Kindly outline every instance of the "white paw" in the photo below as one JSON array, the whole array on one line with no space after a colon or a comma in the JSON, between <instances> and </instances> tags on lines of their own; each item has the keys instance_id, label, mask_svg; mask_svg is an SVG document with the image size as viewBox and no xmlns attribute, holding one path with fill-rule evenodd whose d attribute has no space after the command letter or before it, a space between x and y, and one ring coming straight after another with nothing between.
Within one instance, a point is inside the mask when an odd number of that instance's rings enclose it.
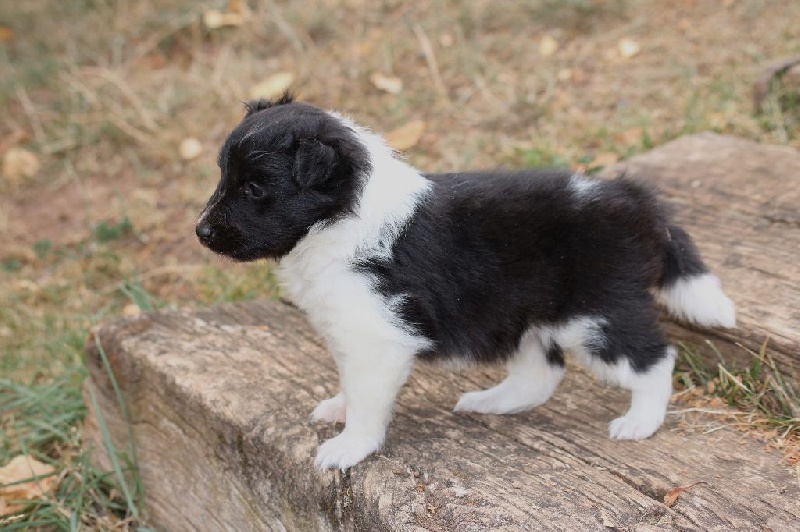
<instances>
[{"instance_id":1,"label":"white paw","mask_svg":"<svg viewBox=\"0 0 800 532\"><path fill-rule=\"evenodd\" d=\"M543 404L549 397L542 397L538 394L532 394L528 391L524 394L516 393L512 390L502 389L497 387L488 390L464 393L453 410L457 412L473 412L487 414L511 414L518 413Z\"/></svg>"},{"instance_id":2,"label":"white paw","mask_svg":"<svg viewBox=\"0 0 800 532\"><path fill-rule=\"evenodd\" d=\"M333 397L321 401L311 414L312 420L329 423L344 423L346 418L346 405L344 396L340 393Z\"/></svg>"},{"instance_id":3,"label":"white paw","mask_svg":"<svg viewBox=\"0 0 800 532\"><path fill-rule=\"evenodd\" d=\"M640 415L638 416L630 412L625 415L610 422L609 427L609 434L612 439L629 440L640 440L650 437L661 425L664 419L657 416L651 416L647 417Z\"/></svg>"},{"instance_id":4,"label":"white paw","mask_svg":"<svg viewBox=\"0 0 800 532\"><path fill-rule=\"evenodd\" d=\"M316 466L321 470L332 469L339 469L344 470L357 464L370 454L380 448L383 442L383 435L370 437L359 435L349 434L346 429L341 434L324 442L318 449L315 461Z\"/></svg>"}]
</instances>

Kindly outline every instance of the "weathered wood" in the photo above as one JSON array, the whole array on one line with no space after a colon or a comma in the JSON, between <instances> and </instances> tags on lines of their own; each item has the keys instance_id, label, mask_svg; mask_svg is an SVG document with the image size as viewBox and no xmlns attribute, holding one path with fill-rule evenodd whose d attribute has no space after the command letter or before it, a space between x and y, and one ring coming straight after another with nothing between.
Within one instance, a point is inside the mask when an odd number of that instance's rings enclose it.
<instances>
[{"instance_id":1,"label":"weathered wood","mask_svg":"<svg viewBox=\"0 0 800 532\"><path fill-rule=\"evenodd\" d=\"M457 374L429 366L418 368L401 394L385 450L344 474L313 470L315 447L339 429L310 422L309 415L317 401L337 391L333 362L297 310L280 303L264 302L187 312L156 313L102 327L88 345L88 362L92 373L85 390L93 392L118 448L125 448L127 433L95 342L102 343L129 410L151 522L168 530L347 529L514 530L632 528L648 524L669 528L730 529L766 528L787 530L800 521L800 487L777 455L768 455L755 441L728 430L688 435L678 430L672 417L654 438L641 442L609 441L606 423L627 407L625 393L598 386L583 373L572 371L552 400L542 408L517 416L456 415L450 411L460 392L487 386L500 375L496 370L475 369ZM661 502L668 489L705 480L683 495L672 509ZM102 447L93 412L86 431Z\"/></svg>"},{"instance_id":2,"label":"weathered wood","mask_svg":"<svg viewBox=\"0 0 800 532\"><path fill-rule=\"evenodd\" d=\"M606 423L627 407L626 393L600 387L582 372L571 371L551 401L534 411L514 416L454 415L450 410L461 392L483 388L500 379L500 370L481 368L455 373L440 368L418 367L401 394L385 449L345 474L315 471L312 459L317 446L341 428L313 424L308 415L319 400L335 394L337 382L332 360L298 311L282 303L264 302L193 311L150 314L100 327L88 344L86 393L95 395L99 408L87 417L86 434L97 443L96 461L109 467L95 416L102 415L117 448L126 448L128 433L97 346L102 345L128 408L152 525L169 530L353 529L454 530L591 530L607 528L730 529L795 530L800 522L800 479L752 439L725 428L706 435L679 431L674 414L654 437L641 443L608 440ZM774 355L784 369L797 369L800 319L800 156L793 150L705 134L683 138L617 167L657 183L738 306L740 329L730 332L692 331L672 325L673 338L712 339L727 355L747 360L737 341L754 350L769 336ZM671 509L661 503L667 490L704 480L683 495Z\"/></svg>"},{"instance_id":3,"label":"weathered wood","mask_svg":"<svg viewBox=\"0 0 800 532\"><path fill-rule=\"evenodd\" d=\"M693 331L688 328L671 328L672 336L700 345L705 338L712 338L725 355L742 363L751 363L750 355L738 343L757 353L767 337L771 353L780 367L791 375L800 374L800 153L790 147L763 145L750 141L708 133L684 137L606 170L603 175L612 176L623 172L655 184L675 211L677 219L693 236L706 262L722 280L724 289L737 305L738 329L730 331Z\"/></svg>"}]
</instances>

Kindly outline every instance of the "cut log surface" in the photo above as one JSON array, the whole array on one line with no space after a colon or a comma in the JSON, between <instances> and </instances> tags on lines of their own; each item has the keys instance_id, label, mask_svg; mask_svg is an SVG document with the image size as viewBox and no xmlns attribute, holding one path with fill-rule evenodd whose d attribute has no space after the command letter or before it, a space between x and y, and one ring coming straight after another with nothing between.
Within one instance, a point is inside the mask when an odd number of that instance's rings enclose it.
<instances>
[{"instance_id":1,"label":"cut log surface","mask_svg":"<svg viewBox=\"0 0 800 532\"><path fill-rule=\"evenodd\" d=\"M87 342L87 437L95 442L97 464L111 469L98 419L102 419L117 450L129 448L129 431L102 359L106 356L126 406L145 493L148 524L164 530L658 530L797 530L800 525L800 474L751 436L726 428L708 432L682 430L674 413L655 436L642 442L609 441L606 424L627 409L628 393L598 385L592 378L572 367L551 401L529 413L508 416L451 413L460 393L488 387L502 378L501 368L476 368L455 372L435 366L418 365L400 396L384 449L347 472L319 472L312 465L317 446L342 428L309 421L316 402L336 394L338 381L331 357L298 310L281 302L258 302L196 310L151 313L99 327ZM626 163L628 172L653 179L677 208L679 220L696 236L699 246L739 307L741 330L714 336L720 345L735 341L757 347L767 335L785 365L797 364L798 244L800 240L797 180L800 175L800 157L795 152L712 135L686 137ZM663 501L667 491L697 482L669 508Z\"/></svg>"}]
</instances>

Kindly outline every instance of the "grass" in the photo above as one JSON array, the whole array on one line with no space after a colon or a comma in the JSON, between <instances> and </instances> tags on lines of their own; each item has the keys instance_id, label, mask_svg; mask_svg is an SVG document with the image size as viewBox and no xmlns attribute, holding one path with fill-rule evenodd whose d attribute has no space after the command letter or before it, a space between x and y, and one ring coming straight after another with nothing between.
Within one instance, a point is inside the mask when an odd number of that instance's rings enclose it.
<instances>
[{"instance_id":1,"label":"grass","mask_svg":"<svg viewBox=\"0 0 800 532\"><path fill-rule=\"evenodd\" d=\"M114 479L110 474L99 471L90 462L91 448L85 445L78 429L86 413L81 392L81 383L86 376L85 371L79 366L59 375L46 383L27 385L15 383L7 379L0 379L0 420L3 430L0 439L0 463L5 463L18 454L26 454L56 467L59 488L52 496L36 500L14 502L27 502L26 507L18 513L0 518L0 526L4 530L28 530L36 528L60 530L132 528L139 516L138 503L130 493L126 482L120 482L122 467ZM125 470L135 479L136 468L125 462ZM126 456L111 452L114 462L118 464ZM123 499L117 486L130 496Z\"/></svg>"},{"instance_id":2,"label":"grass","mask_svg":"<svg viewBox=\"0 0 800 532\"><path fill-rule=\"evenodd\" d=\"M783 374L776 365L768 350L768 343L766 340L757 353L747 350L751 357L750 365L743 367L732 367L722 356L712 343L708 344L717 359L713 364L704 358L697 347L681 345L681 356L676 366L675 376L682 391L698 391L704 395L721 399L732 410L727 413L732 420L730 424L750 429L756 428L774 431L777 437L794 442L794 446L800 446L800 396L796 379Z\"/></svg>"},{"instance_id":3,"label":"grass","mask_svg":"<svg viewBox=\"0 0 800 532\"><path fill-rule=\"evenodd\" d=\"M427 125L422 141L408 153L410 162L429 171L506 166L561 166L595 171L612 159L630 157L686 133L708 130L799 147L797 90L783 80L775 84L760 116L751 109L751 79L773 60L798 54L800 4L793 2L694 2L679 6L652 0L542 0L504 5L489 1L384 2L368 9L357 3L247 1L250 13L243 26L211 31L201 25L203 10L223 6L224 1L142 0L136 2L31 0L0 3L0 25L14 34L0 45L0 158L7 138L36 154L43 166L37 175L12 183L0 178L0 302L0 467L18 453L31 453L58 467L58 493L1 524L18 528L127 529L145 525L131 449L118 449L116 472L93 470L82 437L83 340L94 323L118 317L132 306L146 310L275 296L277 289L269 264L243 265L224 263L205 253L194 240L192 224L218 179L214 154L225 133L239 119L250 88L275 72L293 72L300 97L314 104L340 109L381 132L422 117ZM676 374L696 390L717 394L730 404L758 414L758 422L797 431L785 408L792 404L791 383L779 381L765 351L754 368L690 367ZM397 96L378 91L368 80L373 71L401 77L405 89ZM198 138L205 149L197 159L180 160L177 147L186 136ZM642 44L638 55L624 60L615 50L623 36ZM552 56L539 54L538 42L546 34L559 44Z\"/></svg>"}]
</instances>

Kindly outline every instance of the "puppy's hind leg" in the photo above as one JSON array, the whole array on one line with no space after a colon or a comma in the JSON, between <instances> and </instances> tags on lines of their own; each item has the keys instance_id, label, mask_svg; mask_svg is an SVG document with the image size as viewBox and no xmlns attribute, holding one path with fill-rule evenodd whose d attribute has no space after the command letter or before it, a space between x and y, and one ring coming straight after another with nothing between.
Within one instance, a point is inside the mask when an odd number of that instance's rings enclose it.
<instances>
[{"instance_id":1,"label":"puppy's hind leg","mask_svg":"<svg viewBox=\"0 0 800 532\"><path fill-rule=\"evenodd\" d=\"M548 348L544 346L541 339L531 330L523 336L518 349L507 363L508 375L504 381L492 388L483 391L471 392L463 394L454 409L456 411L492 414L512 414L527 410L545 403L553 393L564 375L564 360L560 348L555 344Z\"/></svg>"},{"instance_id":2,"label":"puppy's hind leg","mask_svg":"<svg viewBox=\"0 0 800 532\"><path fill-rule=\"evenodd\" d=\"M676 353L673 347L665 347L662 358L643 371L626 371L621 380L620 385L631 390L631 405L626 414L612 421L609 426L610 437L614 439L628 439L637 440L644 439L650 436L660 427L664 420L668 404L672 393L672 371L675 363Z\"/></svg>"},{"instance_id":3,"label":"puppy's hind leg","mask_svg":"<svg viewBox=\"0 0 800 532\"><path fill-rule=\"evenodd\" d=\"M631 404L625 415L613 420L609 426L610 438L640 440L651 436L663 423L672 391L672 371L675 359L675 350L666 344L657 323L657 315L650 301L644 298L638 306L627 309L617 309L617 315L598 319L580 318L559 329L556 333L562 337L568 348L602 380L631 391Z\"/></svg>"}]
</instances>

